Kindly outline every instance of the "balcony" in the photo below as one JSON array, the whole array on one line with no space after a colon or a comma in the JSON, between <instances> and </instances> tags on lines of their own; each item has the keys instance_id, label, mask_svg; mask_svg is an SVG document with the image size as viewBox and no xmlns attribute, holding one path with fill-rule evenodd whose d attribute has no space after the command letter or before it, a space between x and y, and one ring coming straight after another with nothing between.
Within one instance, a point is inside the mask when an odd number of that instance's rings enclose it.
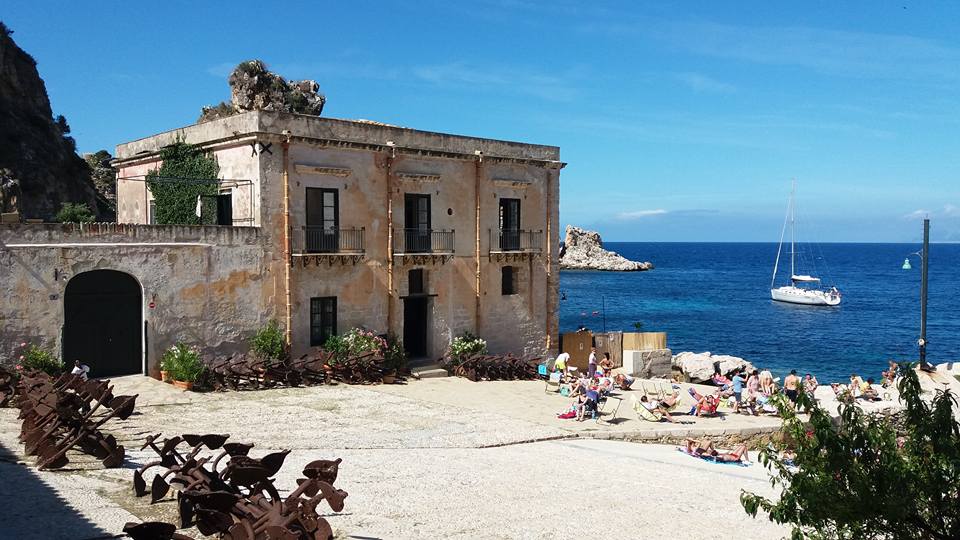
<instances>
[{"instance_id":1,"label":"balcony","mask_svg":"<svg viewBox=\"0 0 960 540\"><path fill-rule=\"evenodd\" d=\"M394 255L403 257L404 262L411 261L417 264L440 261L444 263L452 257L455 251L455 231L423 229L394 229Z\"/></svg>"},{"instance_id":2,"label":"balcony","mask_svg":"<svg viewBox=\"0 0 960 540\"><path fill-rule=\"evenodd\" d=\"M492 229L489 231L490 237L490 244L489 252L492 254L538 254L542 252L543 244L543 235L542 231L531 231L515 229Z\"/></svg>"},{"instance_id":3,"label":"balcony","mask_svg":"<svg viewBox=\"0 0 960 540\"><path fill-rule=\"evenodd\" d=\"M336 262L343 264L350 262L355 264L363 259L365 254L364 228L340 229L333 229L321 227L303 227L293 231L292 242L292 258L299 258L305 268L311 261L318 265L325 260L331 266Z\"/></svg>"}]
</instances>

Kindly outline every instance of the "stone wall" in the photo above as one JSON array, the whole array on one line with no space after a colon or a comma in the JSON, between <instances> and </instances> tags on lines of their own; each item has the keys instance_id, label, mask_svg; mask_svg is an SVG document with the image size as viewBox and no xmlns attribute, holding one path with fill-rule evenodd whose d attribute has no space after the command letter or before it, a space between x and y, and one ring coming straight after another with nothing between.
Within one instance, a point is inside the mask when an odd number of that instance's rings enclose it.
<instances>
[{"instance_id":1,"label":"stone wall","mask_svg":"<svg viewBox=\"0 0 960 540\"><path fill-rule=\"evenodd\" d=\"M11 362L14 345L28 339L58 353L62 350L62 327L64 323L64 292L71 278L84 272L102 269L116 270L133 276L141 286L143 295L143 320L146 324L143 361L146 373L157 374L157 361L165 349L179 341L198 346L205 355L213 356L245 350L248 338L273 316L274 282L265 264L259 229L246 227L121 225L115 224L16 224L0 226L0 297L5 299L0 314L0 361Z\"/></svg>"},{"instance_id":2,"label":"stone wall","mask_svg":"<svg viewBox=\"0 0 960 540\"><path fill-rule=\"evenodd\" d=\"M271 112L257 111L190 126L117 146L118 169L140 175L155 167L158 149L179 139L205 148L217 156L222 175L253 179L259 207L256 212L263 252L263 266L276 292L264 306L283 322L286 317L284 235L283 146L288 139L289 221L296 249L304 225L306 188L338 189L340 229L364 228L364 258L347 262L295 257L290 273L292 350L296 356L310 349L310 298L337 296L339 332L360 325L380 333L404 334L404 304L409 270L425 269L429 299L428 325L428 357L439 358L452 338L469 330L487 339L492 352L543 354L557 329L557 251L552 238L557 235L560 152L556 147L483 139L341 120ZM455 254L450 258L426 261L389 255L389 233L404 228L404 195L408 193L430 194L432 230L455 230ZM499 198L521 199L521 230L542 231L542 253L498 258L490 253L491 232L499 227ZM514 265L519 279L517 295L501 295L501 268ZM143 215L121 212L141 222ZM479 199L479 228L477 221L477 195ZM392 223L387 211L392 203Z\"/></svg>"}]
</instances>

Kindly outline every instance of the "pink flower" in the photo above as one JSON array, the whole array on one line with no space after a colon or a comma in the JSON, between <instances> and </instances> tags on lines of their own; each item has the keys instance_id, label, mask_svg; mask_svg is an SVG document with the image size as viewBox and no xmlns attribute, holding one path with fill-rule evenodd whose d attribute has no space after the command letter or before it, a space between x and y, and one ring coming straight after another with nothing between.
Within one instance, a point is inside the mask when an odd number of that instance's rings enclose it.
<instances>
[{"instance_id":1,"label":"pink flower","mask_svg":"<svg viewBox=\"0 0 960 540\"><path fill-rule=\"evenodd\" d=\"M22 361L25 358L24 355L20 355L18 359Z\"/></svg>"},{"instance_id":2,"label":"pink flower","mask_svg":"<svg viewBox=\"0 0 960 540\"><path fill-rule=\"evenodd\" d=\"M14 366L17 371L22 371L23 369L22 365L18 364Z\"/></svg>"},{"instance_id":3,"label":"pink flower","mask_svg":"<svg viewBox=\"0 0 960 540\"><path fill-rule=\"evenodd\" d=\"M27 343L25 342L21 342L20 345L20 347L26 347L27 345Z\"/></svg>"}]
</instances>

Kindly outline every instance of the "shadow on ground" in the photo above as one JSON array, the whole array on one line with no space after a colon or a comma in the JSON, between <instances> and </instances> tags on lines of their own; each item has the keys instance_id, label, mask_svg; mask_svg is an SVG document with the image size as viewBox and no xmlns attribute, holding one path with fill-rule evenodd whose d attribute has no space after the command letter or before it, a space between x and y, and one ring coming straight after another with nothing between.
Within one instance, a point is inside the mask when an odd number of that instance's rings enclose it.
<instances>
[{"instance_id":1,"label":"shadow on ground","mask_svg":"<svg viewBox=\"0 0 960 540\"><path fill-rule=\"evenodd\" d=\"M95 538L110 538L115 535L99 527L78 513L48 485L40 479L39 475L31 466L18 461L18 457L0 442L0 506L3 510L0 525L0 538L90 539Z\"/></svg>"}]
</instances>

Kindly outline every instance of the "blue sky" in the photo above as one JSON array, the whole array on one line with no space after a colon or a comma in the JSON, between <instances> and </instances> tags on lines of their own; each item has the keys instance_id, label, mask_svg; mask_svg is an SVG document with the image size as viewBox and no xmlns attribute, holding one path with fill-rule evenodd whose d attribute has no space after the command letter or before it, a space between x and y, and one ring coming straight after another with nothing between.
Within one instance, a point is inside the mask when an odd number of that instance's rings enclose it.
<instances>
[{"instance_id":1,"label":"blue sky","mask_svg":"<svg viewBox=\"0 0 960 540\"><path fill-rule=\"evenodd\" d=\"M776 241L792 177L799 181L799 203L812 241L916 241L920 234L919 215L930 215L934 240L960 241L960 73L959 2L586 2L505 0L478 2L232 2L224 8L201 2L22 2L9 6L2 16L20 46L35 57L56 114L66 115L81 151L91 151L194 122L201 106L229 98L226 76L237 62L258 57L288 79L316 78L328 99L323 115L340 118L365 118L421 129L557 145L568 166L561 175L561 221L599 229L607 240L668 241Z\"/></svg>"}]
</instances>

